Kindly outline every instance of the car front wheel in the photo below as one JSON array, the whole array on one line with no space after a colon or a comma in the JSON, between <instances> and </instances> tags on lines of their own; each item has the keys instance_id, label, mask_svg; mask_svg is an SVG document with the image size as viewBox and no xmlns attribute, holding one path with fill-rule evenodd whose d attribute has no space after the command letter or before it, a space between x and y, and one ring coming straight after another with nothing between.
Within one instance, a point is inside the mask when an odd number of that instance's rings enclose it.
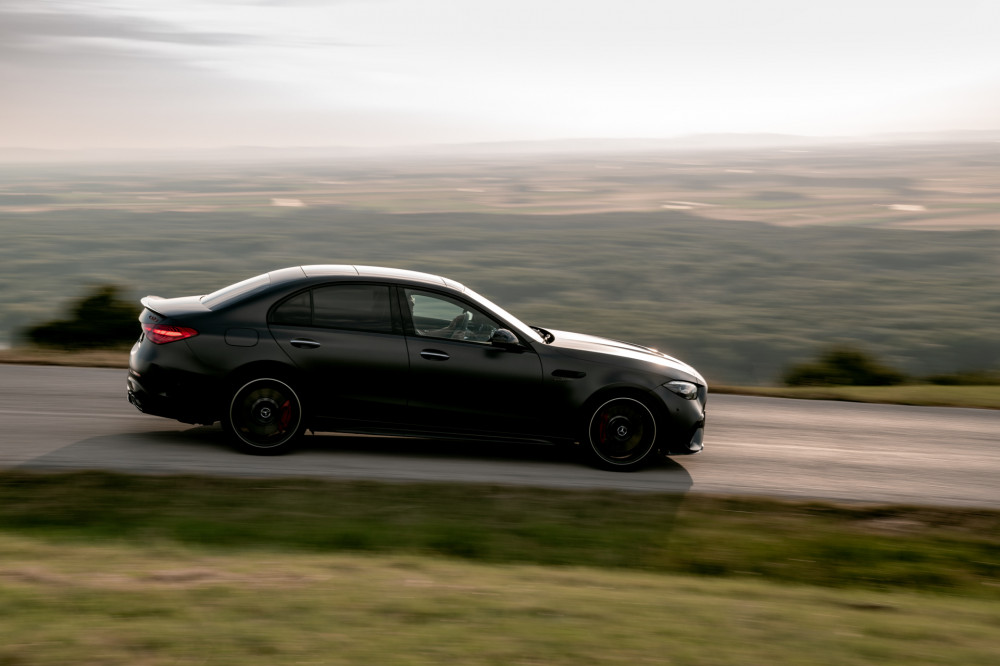
<instances>
[{"instance_id":1,"label":"car front wheel","mask_svg":"<svg viewBox=\"0 0 1000 666\"><path fill-rule=\"evenodd\" d=\"M616 397L600 403L590 412L584 444L588 446L593 462L602 468L619 471L632 471L648 463L653 456L656 442L656 419L648 406L638 399L630 397Z\"/></svg>"},{"instance_id":2,"label":"car front wheel","mask_svg":"<svg viewBox=\"0 0 1000 666\"><path fill-rule=\"evenodd\" d=\"M245 383L235 390L223 420L223 426L237 447L245 452L258 455L277 455L289 451L301 436L304 430L302 402L293 388L282 380L270 378L259 378Z\"/></svg>"}]
</instances>

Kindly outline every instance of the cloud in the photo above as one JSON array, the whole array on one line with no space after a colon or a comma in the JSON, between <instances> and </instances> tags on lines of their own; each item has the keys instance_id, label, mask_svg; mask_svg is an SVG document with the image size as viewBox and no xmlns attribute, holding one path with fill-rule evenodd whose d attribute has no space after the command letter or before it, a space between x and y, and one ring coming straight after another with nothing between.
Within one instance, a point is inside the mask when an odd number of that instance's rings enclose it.
<instances>
[{"instance_id":1,"label":"cloud","mask_svg":"<svg viewBox=\"0 0 1000 666\"><path fill-rule=\"evenodd\" d=\"M66 42L76 38L97 38L139 42L167 43L201 45L218 45L243 44L255 41L251 36L234 33L201 32L181 29L161 22L135 17L117 16L113 17L78 14L39 12L13 12L0 9L4 17L0 27L0 33L6 42L25 44L36 43L40 40L56 40Z\"/></svg>"},{"instance_id":2,"label":"cloud","mask_svg":"<svg viewBox=\"0 0 1000 666\"><path fill-rule=\"evenodd\" d=\"M50 11L38 11L34 3L29 10L21 3L0 0L0 53L7 68L17 66L24 67L69 66L79 70L92 60L107 65L105 55L120 58L171 58L183 62L188 54L184 47L201 48L253 45L259 38L249 34L200 31L148 18L124 15L61 9L49 3Z\"/></svg>"},{"instance_id":3,"label":"cloud","mask_svg":"<svg viewBox=\"0 0 1000 666\"><path fill-rule=\"evenodd\" d=\"M184 138L173 127L190 126L200 115L225 116L225 111L246 100L245 88L201 64L207 51L250 45L255 38L249 35L185 29L157 19L108 13L97 6L79 2L65 8L53 2L22 3L0 0L0 89L8 102L0 106L0 145L37 145L55 147L70 145L73 141L98 143L127 139L126 131L152 138L168 133L174 142Z\"/></svg>"},{"instance_id":4,"label":"cloud","mask_svg":"<svg viewBox=\"0 0 1000 666\"><path fill-rule=\"evenodd\" d=\"M502 4L445 0L0 0L0 145L117 145L262 143L367 143L548 138L570 136L668 136L690 132L840 133L879 130L905 121L920 127L996 125L996 95L979 92L997 79L998 43L989 32L996 10L966 11L964 0L935 0L933 14L862 0L846 0L836 15L790 0L765 0L719 21L719 7L740 5L730 0L706 0L702 3L622 3L611 0L510 0ZM936 98L900 109L901 103L924 95ZM973 91L939 96L934 92L964 86ZM947 10L953 3L963 4L963 12Z\"/></svg>"},{"instance_id":5,"label":"cloud","mask_svg":"<svg viewBox=\"0 0 1000 666\"><path fill-rule=\"evenodd\" d=\"M298 34L285 29L287 24L267 24L271 9L257 15L247 3L191 3L178 0L166 6L132 0L121 8L78 0L72 3L0 1L0 88L8 102L0 106L0 145L29 145L53 148L108 145L166 146L268 142L270 136L285 142L308 143L313 133L338 128L331 115L302 103L300 90L288 82L286 74L325 65L309 61L318 54L339 50L344 44L325 40L325 27L280 10L282 19L317 29Z\"/></svg>"}]
</instances>

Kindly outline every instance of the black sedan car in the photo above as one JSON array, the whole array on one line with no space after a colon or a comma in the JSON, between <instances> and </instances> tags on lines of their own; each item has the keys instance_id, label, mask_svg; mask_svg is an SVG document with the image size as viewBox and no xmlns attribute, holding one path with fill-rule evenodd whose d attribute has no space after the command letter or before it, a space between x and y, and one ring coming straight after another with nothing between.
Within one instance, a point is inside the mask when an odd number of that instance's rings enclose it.
<instances>
[{"instance_id":1,"label":"black sedan car","mask_svg":"<svg viewBox=\"0 0 1000 666\"><path fill-rule=\"evenodd\" d=\"M144 413L200 424L220 423L237 447L249 453L269 455L287 452L306 430L390 434L580 443L598 466L618 470L636 469L659 452L668 455L697 453L703 447L707 384L695 369L654 349L591 336L529 326L473 291L447 278L407 270L347 265L289 267L251 278L207 295L175 298L144 297L140 321L143 332L131 351L127 387L129 401Z\"/></svg>"}]
</instances>

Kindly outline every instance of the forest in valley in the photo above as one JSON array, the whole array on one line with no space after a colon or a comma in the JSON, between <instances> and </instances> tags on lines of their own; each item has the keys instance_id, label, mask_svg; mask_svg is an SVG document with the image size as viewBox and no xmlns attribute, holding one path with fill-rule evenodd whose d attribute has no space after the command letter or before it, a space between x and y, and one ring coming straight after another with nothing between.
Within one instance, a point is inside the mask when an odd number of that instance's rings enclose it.
<instances>
[{"instance_id":1,"label":"forest in valley","mask_svg":"<svg viewBox=\"0 0 1000 666\"><path fill-rule=\"evenodd\" d=\"M1000 172L1000 156L973 148L905 155L893 160L870 148L867 160L836 148L815 156L766 153L474 159L368 160L211 164L0 165L0 342L19 344L27 327L57 318L94 285L113 285L140 310L139 297L201 294L253 275L290 265L337 263L396 266L439 274L461 281L531 324L622 339L651 345L694 364L714 383L771 384L789 367L833 345L852 345L911 375L1000 368L1000 193L986 176Z\"/></svg>"}]
</instances>

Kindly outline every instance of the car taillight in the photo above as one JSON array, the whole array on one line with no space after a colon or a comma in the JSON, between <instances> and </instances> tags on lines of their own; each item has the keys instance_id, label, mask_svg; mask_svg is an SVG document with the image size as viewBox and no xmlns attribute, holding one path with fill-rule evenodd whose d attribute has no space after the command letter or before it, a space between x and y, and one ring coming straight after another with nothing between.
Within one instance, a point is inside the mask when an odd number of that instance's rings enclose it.
<instances>
[{"instance_id":1,"label":"car taillight","mask_svg":"<svg viewBox=\"0 0 1000 666\"><path fill-rule=\"evenodd\" d=\"M153 325L147 324L142 326L147 338L156 344L164 344L192 337L199 334L195 329L185 327L162 325Z\"/></svg>"}]
</instances>

